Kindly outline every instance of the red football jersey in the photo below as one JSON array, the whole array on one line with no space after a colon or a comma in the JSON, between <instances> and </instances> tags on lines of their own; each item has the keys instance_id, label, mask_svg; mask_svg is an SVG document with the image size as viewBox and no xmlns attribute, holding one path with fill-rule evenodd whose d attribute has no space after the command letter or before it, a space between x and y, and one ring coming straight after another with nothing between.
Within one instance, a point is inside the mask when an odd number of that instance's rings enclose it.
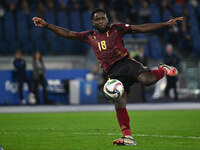
<instances>
[{"instance_id":1,"label":"red football jersey","mask_svg":"<svg viewBox=\"0 0 200 150\"><path fill-rule=\"evenodd\" d=\"M109 26L108 27L106 32L104 33L99 33L98 31L94 30L87 31L76 33L76 34L80 41L84 42L90 45L92 48L98 60L99 64L101 67L105 72L106 73L108 73L113 64L117 61L128 55L130 55L129 54L128 50L124 47L123 41L122 39L124 34L132 32L131 31L131 26L127 24L122 23L120 24L113 24Z\"/></svg>"}]
</instances>

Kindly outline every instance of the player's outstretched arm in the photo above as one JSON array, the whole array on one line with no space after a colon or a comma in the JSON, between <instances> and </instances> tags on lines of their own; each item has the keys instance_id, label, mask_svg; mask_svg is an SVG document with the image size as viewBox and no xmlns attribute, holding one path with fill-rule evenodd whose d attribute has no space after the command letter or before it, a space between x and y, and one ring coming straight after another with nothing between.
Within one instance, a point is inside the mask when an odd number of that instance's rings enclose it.
<instances>
[{"instance_id":1,"label":"player's outstretched arm","mask_svg":"<svg viewBox=\"0 0 200 150\"><path fill-rule=\"evenodd\" d=\"M156 23L150 23L138 25L132 25L132 33L143 33L152 31L163 28L172 26L177 24L177 21L183 21L183 17L177 17L179 18L170 19L170 20L166 22Z\"/></svg>"},{"instance_id":2,"label":"player's outstretched arm","mask_svg":"<svg viewBox=\"0 0 200 150\"><path fill-rule=\"evenodd\" d=\"M61 36L68 39L78 40L77 36L76 36L75 32L69 30L61 27L50 24L46 22L42 19L38 17L35 17L32 19L36 27L37 26L44 27L54 32L60 36Z\"/></svg>"}]
</instances>

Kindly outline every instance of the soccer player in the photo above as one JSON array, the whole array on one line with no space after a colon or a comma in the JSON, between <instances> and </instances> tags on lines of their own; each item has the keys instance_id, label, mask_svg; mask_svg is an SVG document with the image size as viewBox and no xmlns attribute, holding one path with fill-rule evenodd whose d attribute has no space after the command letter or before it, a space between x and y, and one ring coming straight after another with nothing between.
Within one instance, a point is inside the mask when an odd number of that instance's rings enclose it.
<instances>
[{"instance_id":1,"label":"soccer player","mask_svg":"<svg viewBox=\"0 0 200 150\"><path fill-rule=\"evenodd\" d=\"M114 78L119 80L124 84L125 91L122 97L115 102L115 109L117 114L117 118L121 129L123 134L123 137L113 141L115 145L136 145L136 143L132 136L130 127L129 122L129 117L126 108L126 104L127 94L129 91L129 87L136 82L140 83L147 86L155 84L155 83L166 75L170 76L174 76L178 75L177 69L171 66L168 66L164 64L159 64L157 70L151 70L140 63L133 59L129 58L129 54L128 50L124 47L122 37L126 34L130 34L143 33L152 31L163 28L168 27L175 25L177 20L183 21L183 17L172 19L167 22L157 23L153 23L137 25L133 25L121 23L117 24L108 25L108 19L105 11L101 8L97 8L92 11L91 16L92 24L94 25L95 29L89 31L79 32L74 32L64 28L47 23L43 19L36 17L33 18L34 24L37 26L44 27L48 29L65 38L75 40L79 40L88 44L91 46L98 60L99 64L103 70L108 76L110 78Z\"/></svg>"}]
</instances>

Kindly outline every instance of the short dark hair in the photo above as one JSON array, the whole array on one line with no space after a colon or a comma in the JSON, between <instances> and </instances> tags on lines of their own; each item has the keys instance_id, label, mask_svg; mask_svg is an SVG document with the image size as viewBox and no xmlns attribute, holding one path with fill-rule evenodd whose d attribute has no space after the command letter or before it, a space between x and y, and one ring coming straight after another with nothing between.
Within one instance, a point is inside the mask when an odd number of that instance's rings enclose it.
<instances>
[{"instance_id":1,"label":"short dark hair","mask_svg":"<svg viewBox=\"0 0 200 150\"><path fill-rule=\"evenodd\" d=\"M36 54L39 53L40 55L40 59L39 60L42 64L43 62L43 60L42 55L40 51L36 50L34 53L33 58L34 61L36 61Z\"/></svg>"},{"instance_id":2,"label":"short dark hair","mask_svg":"<svg viewBox=\"0 0 200 150\"><path fill-rule=\"evenodd\" d=\"M91 20L93 20L94 14L98 12L102 12L106 14L105 10L101 8L96 8L92 10L91 16Z\"/></svg>"}]
</instances>

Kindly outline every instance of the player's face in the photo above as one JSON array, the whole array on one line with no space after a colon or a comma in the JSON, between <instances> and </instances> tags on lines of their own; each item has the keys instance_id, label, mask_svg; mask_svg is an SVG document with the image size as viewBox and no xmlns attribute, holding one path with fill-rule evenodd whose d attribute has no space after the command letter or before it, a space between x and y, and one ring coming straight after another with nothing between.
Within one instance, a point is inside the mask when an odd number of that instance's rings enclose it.
<instances>
[{"instance_id":1,"label":"player's face","mask_svg":"<svg viewBox=\"0 0 200 150\"><path fill-rule=\"evenodd\" d=\"M19 59L21 58L22 54L19 52L16 53L16 58Z\"/></svg>"},{"instance_id":2,"label":"player's face","mask_svg":"<svg viewBox=\"0 0 200 150\"><path fill-rule=\"evenodd\" d=\"M167 52L168 54L172 54L173 50L173 47L171 45L167 45Z\"/></svg>"},{"instance_id":3,"label":"player's face","mask_svg":"<svg viewBox=\"0 0 200 150\"><path fill-rule=\"evenodd\" d=\"M96 28L98 31L103 32L104 32L106 28L108 23L108 19L105 13L103 12L98 12L96 13L95 13L93 18L92 23Z\"/></svg>"},{"instance_id":4,"label":"player's face","mask_svg":"<svg viewBox=\"0 0 200 150\"><path fill-rule=\"evenodd\" d=\"M40 53L38 52L35 54L36 60L39 60L40 58Z\"/></svg>"}]
</instances>

